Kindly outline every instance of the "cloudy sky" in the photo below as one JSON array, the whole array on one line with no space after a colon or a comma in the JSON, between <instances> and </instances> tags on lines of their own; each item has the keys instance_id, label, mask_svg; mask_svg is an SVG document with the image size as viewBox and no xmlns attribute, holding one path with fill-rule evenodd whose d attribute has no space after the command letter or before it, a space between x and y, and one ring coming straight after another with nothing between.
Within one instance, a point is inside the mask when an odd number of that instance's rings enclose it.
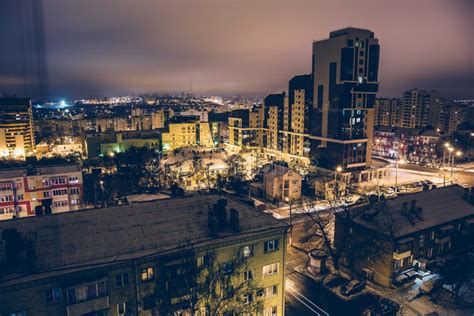
<instances>
[{"instance_id":1,"label":"cloudy sky","mask_svg":"<svg viewBox=\"0 0 474 316\"><path fill-rule=\"evenodd\" d=\"M348 26L372 29L381 43L380 96L399 96L404 89L415 88L438 89L449 98L474 97L474 0L290 0L286 1L270 0L216 0L212 1L186 0L163 1L152 0L0 0L0 32L2 43L0 50L0 93L35 94L42 93L31 88L41 83L50 96L71 98L115 95L132 93L193 91L198 94L227 95L263 95L285 89L291 76L310 72L312 41L328 37L330 31ZM44 33L40 32L42 20Z\"/></svg>"}]
</instances>

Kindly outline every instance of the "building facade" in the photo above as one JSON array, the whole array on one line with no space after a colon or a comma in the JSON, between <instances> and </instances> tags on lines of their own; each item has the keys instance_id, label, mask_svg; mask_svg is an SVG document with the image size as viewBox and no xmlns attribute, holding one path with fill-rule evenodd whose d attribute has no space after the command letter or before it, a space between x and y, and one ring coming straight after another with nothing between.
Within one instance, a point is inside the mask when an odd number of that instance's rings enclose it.
<instances>
[{"instance_id":1,"label":"building facade","mask_svg":"<svg viewBox=\"0 0 474 316\"><path fill-rule=\"evenodd\" d=\"M374 206L373 210L365 211L356 217L352 230L350 242L354 248L358 242L368 245L372 244L369 240L377 234L377 239L383 242L383 247L380 243L374 244L373 251L366 252L364 256L358 257L353 264L356 271L362 275L384 286L401 283L412 275L416 275L415 268L425 271L430 269L435 260L441 259L455 252L460 253L474 244L474 195L460 186L451 186L402 196L387 201L388 205L385 210ZM336 218L335 236L336 242L342 238L344 223ZM383 228L384 237L375 231Z\"/></svg>"},{"instance_id":2,"label":"building facade","mask_svg":"<svg viewBox=\"0 0 474 316\"><path fill-rule=\"evenodd\" d=\"M237 200L231 199L223 200L210 194L184 198L140 203L125 206L90 210L0 223L0 230L6 241L0 248L2 271L0 278L0 312L4 315L120 315L205 315L210 308L215 314L217 302L222 304L219 315L245 311L247 307L257 303L262 307L258 314L277 316L284 315L285 258L287 225ZM200 269L216 280L231 280L213 285L215 291L225 296L225 301L220 302L195 278L194 269ZM29 251L13 247L20 241L36 252L36 261L28 261ZM212 218L219 213L218 228ZM50 226L54 221L59 229L52 231ZM7 256L7 247L17 252Z\"/></svg>"},{"instance_id":3,"label":"building facade","mask_svg":"<svg viewBox=\"0 0 474 316\"><path fill-rule=\"evenodd\" d=\"M401 104L400 99L394 98L388 99L390 98L379 98L375 100L374 115L374 126L401 127L400 118L401 120Z\"/></svg>"},{"instance_id":4,"label":"building facade","mask_svg":"<svg viewBox=\"0 0 474 316\"><path fill-rule=\"evenodd\" d=\"M31 99L11 97L0 98L0 157L7 159L24 159L28 156L34 156L35 144L32 120L32 108Z\"/></svg>"},{"instance_id":5,"label":"building facade","mask_svg":"<svg viewBox=\"0 0 474 316\"><path fill-rule=\"evenodd\" d=\"M378 89L378 72L380 47L374 33L368 30L353 28L344 28L330 33L329 39L313 42L313 69L314 93L313 104L314 114L311 137L314 151L313 159L317 160L319 166L330 169L334 169L339 166L346 170L362 169L371 164L371 143L374 120L373 110Z\"/></svg>"},{"instance_id":6,"label":"building facade","mask_svg":"<svg viewBox=\"0 0 474 316\"><path fill-rule=\"evenodd\" d=\"M25 217L36 215L38 205L39 206L51 207L49 210L41 210L45 212L57 213L75 210L82 208L83 200L83 182L82 173L79 165L53 165L34 168L6 169L0 170L0 220Z\"/></svg>"},{"instance_id":7,"label":"building facade","mask_svg":"<svg viewBox=\"0 0 474 316\"><path fill-rule=\"evenodd\" d=\"M264 176L264 185L265 195L266 199L273 201L277 201L288 202L300 198L301 196L302 176L297 172L291 170L291 169L281 166L273 166Z\"/></svg>"}]
</instances>

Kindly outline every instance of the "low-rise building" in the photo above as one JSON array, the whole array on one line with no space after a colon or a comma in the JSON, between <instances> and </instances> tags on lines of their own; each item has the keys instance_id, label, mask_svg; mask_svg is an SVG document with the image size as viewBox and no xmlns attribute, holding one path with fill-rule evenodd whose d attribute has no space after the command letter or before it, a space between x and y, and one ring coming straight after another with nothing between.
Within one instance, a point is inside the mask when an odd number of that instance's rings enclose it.
<instances>
[{"instance_id":1,"label":"low-rise building","mask_svg":"<svg viewBox=\"0 0 474 316\"><path fill-rule=\"evenodd\" d=\"M210 306L216 307L215 297L193 277L195 268L210 272L202 278L211 277L217 293L224 289L227 296L219 315L227 315L257 302L263 307L259 313L266 315L284 315L285 282L286 224L234 198L223 199L215 195L197 195L191 197L140 203L108 208L85 210L61 214L0 222L0 231L4 241L0 245L0 311L2 315L155 315L204 315ZM223 283L214 283L218 280L231 280Z\"/></svg>"},{"instance_id":2,"label":"low-rise building","mask_svg":"<svg viewBox=\"0 0 474 316\"><path fill-rule=\"evenodd\" d=\"M283 166L274 165L264 176L264 181L265 195L267 199L272 200L276 200L289 202L289 201L300 198L301 196L302 177L299 173L292 170Z\"/></svg>"},{"instance_id":3,"label":"low-rise building","mask_svg":"<svg viewBox=\"0 0 474 316\"><path fill-rule=\"evenodd\" d=\"M80 209L83 203L83 182L82 173L79 165L75 164L69 165L59 165L43 166L35 168L26 168L4 169L0 170L0 220L22 217L33 216L37 213L36 208L39 206L48 207L44 212L60 213Z\"/></svg>"},{"instance_id":4,"label":"low-rise building","mask_svg":"<svg viewBox=\"0 0 474 316\"><path fill-rule=\"evenodd\" d=\"M205 122L194 121L190 122L169 123L168 130L162 134L162 147L164 152L188 146L202 146L211 148L217 145L219 141L218 123L211 123Z\"/></svg>"},{"instance_id":5,"label":"low-rise building","mask_svg":"<svg viewBox=\"0 0 474 316\"><path fill-rule=\"evenodd\" d=\"M142 148L143 147L159 150L161 147L161 131L128 131L130 132L116 133L112 132L108 133L102 133L90 134L86 136L86 146L87 156L90 158L96 157L100 155L108 155L110 156L127 150L132 147Z\"/></svg>"},{"instance_id":6,"label":"low-rise building","mask_svg":"<svg viewBox=\"0 0 474 316\"><path fill-rule=\"evenodd\" d=\"M349 244L345 245L346 249L358 249L359 254L352 264L355 271L384 286L389 286L406 276L407 272L412 271L416 268L423 270L429 269L432 262L455 252L460 252L474 245L474 193L459 186L451 186L399 196L394 199L386 201L385 208L378 204L353 207L352 212L360 212L355 218L350 229L344 229L348 222L336 214L335 229L335 247L341 247L345 231L351 235L347 240ZM373 239L377 239L378 243L369 251L360 255L363 250L356 245L371 247Z\"/></svg>"},{"instance_id":7,"label":"low-rise building","mask_svg":"<svg viewBox=\"0 0 474 316\"><path fill-rule=\"evenodd\" d=\"M378 157L393 159L403 159L410 163L414 163L424 165L435 165L440 163L440 152L442 136L438 131L431 129L407 128L395 128L381 126L374 131L374 136L372 150L372 155Z\"/></svg>"}]
</instances>

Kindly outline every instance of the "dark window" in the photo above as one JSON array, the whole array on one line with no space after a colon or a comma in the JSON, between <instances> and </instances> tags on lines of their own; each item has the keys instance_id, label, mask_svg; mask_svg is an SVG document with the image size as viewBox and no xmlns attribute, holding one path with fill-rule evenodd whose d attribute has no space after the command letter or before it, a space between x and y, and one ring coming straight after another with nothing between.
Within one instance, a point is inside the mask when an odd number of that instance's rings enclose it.
<instances>
[{"instance_id":1,"label":"dark window","mask_svg":"<svg viewBox=\"0 0 474 316\"><path fill-rule=\"evenodd\" d=\"M222 272L226 275L232 274L234 270L234 263L231 261L230 261L223 263L221 266Z\"/></svg>"},{"instance_id":2,"label":"dark window","mask_svg":"<svg viewBox=\"0 0 474 316\"><path fill-rule=\"evenodd\" d=\"M116 286L121 286L128 285L128 273L120 273L115 276L115 280Z\"/></svg>"},{"instance_id":3,"label":"dark window","mask_svg":"<svg viewBox=\"0 0 474 316\"><path fill-rule=\"evenodd\" d=\"M353 47L354 42L352 41L354 40L348 39L347 42L347 46L352 47Z\"/></svg>"},{"instance_id":4,"label":"dark window","mask_svg":"<svg viewBox=\"0 0 474 316\"><path fill-rule=\"evenodd\" d=\"M52 288L45 291L46 301L47 302L60 302L62 299L62 293L61 288Z\"/></svg>"}]
</instances>

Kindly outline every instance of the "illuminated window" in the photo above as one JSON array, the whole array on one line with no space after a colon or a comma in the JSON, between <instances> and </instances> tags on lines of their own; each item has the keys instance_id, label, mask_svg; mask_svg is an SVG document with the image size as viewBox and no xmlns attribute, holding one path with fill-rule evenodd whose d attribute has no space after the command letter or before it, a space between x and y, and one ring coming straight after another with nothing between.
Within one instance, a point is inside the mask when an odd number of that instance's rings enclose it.
<instances>
[{"instance_id":1,"label":"illuminated window","mask_svg":"<svg viewBox=\"0 0 474 316\"><path fill-rule=\"evenodd\" d=\"M154 271L153 267L149 267L142 269L141 274L141 278L142 282L144 282L152 280L154 277Z\"/></svg>"},{"instance_id":2,"label":"illuminated window","mask_svg":"<svg viewBox=\"0 0 474 316\"><path fill-rule=\"evenodd\" d=\"M264 276L268 276L273 275L278 273L279 264L278 262L263 266L263 274Z\"/></svg>"}]
</instances>

